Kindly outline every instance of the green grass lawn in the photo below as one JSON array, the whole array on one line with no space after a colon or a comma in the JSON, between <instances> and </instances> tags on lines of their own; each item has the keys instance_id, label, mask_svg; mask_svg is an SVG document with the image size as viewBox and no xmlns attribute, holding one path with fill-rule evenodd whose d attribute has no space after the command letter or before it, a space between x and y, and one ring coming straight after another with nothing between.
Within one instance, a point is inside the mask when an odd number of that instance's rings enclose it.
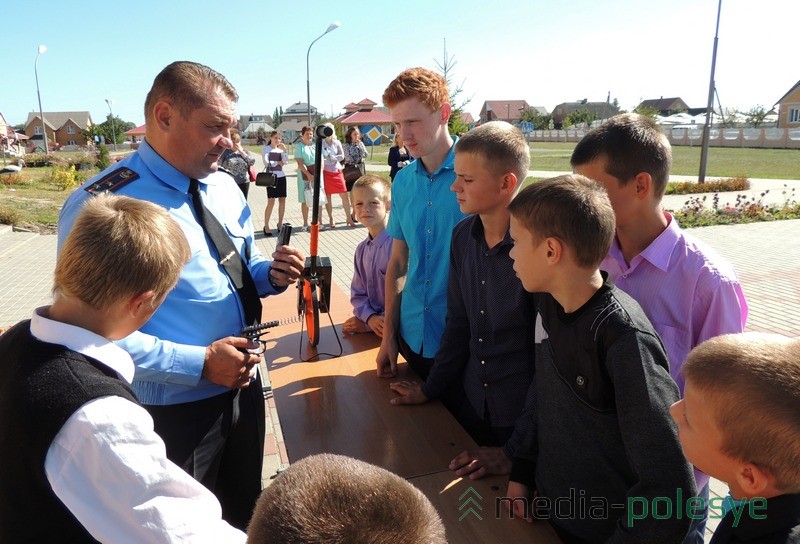
<instances>
[{"instance_id":1,"label":"green grass lawn","mask_svg":"<svg viewBox=\"0 0 800 544\"><path fill-rule=\"evenodd\" d=\"M707 176L712 177L729 177L744 176L749 178L792 179L800 178L800 150L733 148L722 148L710 147L707 165ZM570 171L569 158L576 144L555 142L531 143L532 170ZM672 174L681 175L698 175L700 159L700 147L674 146Z\"/></svg>"}]
</instances>

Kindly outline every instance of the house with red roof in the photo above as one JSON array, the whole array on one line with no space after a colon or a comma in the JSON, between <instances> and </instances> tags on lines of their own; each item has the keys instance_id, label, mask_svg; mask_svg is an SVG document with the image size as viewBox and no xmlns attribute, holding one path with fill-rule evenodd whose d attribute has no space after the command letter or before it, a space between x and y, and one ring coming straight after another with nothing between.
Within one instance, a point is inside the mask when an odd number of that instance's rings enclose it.
<instances>
[{"instance_id":1,"label":"house with red roof","mask_svg":"<svg viewBox=\"0 0 800 544\"><path fill-rule=\"evenodd\" d=\"M345 112L333 120L334 123L343 125L345 133L350 126L357 126L362 135L362 139L366 145L378 144L382 142L383 138L391 138L393 131L393 124L391 116L387 108L377 106L376 102L366 98L357 103L349 103L344 108Z\"/></svg>"}]
</instances>

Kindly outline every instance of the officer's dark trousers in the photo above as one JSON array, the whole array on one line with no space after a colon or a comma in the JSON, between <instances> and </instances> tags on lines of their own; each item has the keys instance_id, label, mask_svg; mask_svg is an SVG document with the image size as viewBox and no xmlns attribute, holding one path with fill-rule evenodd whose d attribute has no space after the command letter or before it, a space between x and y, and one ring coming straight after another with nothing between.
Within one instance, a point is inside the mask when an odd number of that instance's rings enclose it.
<instances>
[{"instance_id":1,"label":"officer's dark trousers","mask_svg":"<svg viewBox=\"0 0 800 544\"><path fill-rule=\"evenodd\" d=\"M261 490L261 476L265 430L264 402L261 381L259 375L248 388L235 390L210 398L182 404L157 406L153 405L145 406L154 419L156 431L165 442L168 458L182 468L215 494L221 503L223 518L235 527L245 530Z\"/></svg>"}]
</instances>

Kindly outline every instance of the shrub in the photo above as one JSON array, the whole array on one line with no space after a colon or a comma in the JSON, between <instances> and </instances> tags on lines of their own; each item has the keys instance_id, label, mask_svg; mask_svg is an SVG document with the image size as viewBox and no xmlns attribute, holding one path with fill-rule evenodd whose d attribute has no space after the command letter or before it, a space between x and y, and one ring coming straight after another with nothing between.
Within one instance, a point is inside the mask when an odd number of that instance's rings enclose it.
<instances>
[{"instance_id":1,"label":"shrub","mask_svg":"<svg viewBox=\"0 0 800 544\"><path fill-rule=\"evenodd\" d=\"M81 172L76 171L74 164L69 166L56 166L52 168L54 169L42 180L46 183L52 184L62 191L69 190L77 186L87 179Z\"/></svg>"},{"instance_id":2,"label":"shrub","mask_svg":"<svg viewBox=\"0 0 800 544\"><path fill-rule=\"evenodd\" d=\"M18 210L11 208L0 207L0 224L4 224L15 225L20 221L20 213Z\"/></svg>"},{"instance_id":3,"label":"shrub","mask_svg":"<svg viewBox=\"0 0 800 544\"><path fill-rule=\"evenodd\" d=\"M716 192L711 199L711 208L706 207L708 195L690 198L679 211L674 211L673 215L681 227L688 228L704 226L757 222L790 219L800 219L800 204L795 198L795 189L789 190L785 184L783 194L786 200L781 204L764 204L763 199L770 190L763 191L758 198L744 195L737 195L736 202L732 205L719 206L719 196Z\"/></svg>"},{"instance_id":4,"label":"shrub","mask_svg":"<svg viewBox=\"0 0 800 544\"><path fill-rule=\"evenodd\" d=\"M12 188L15 184L18 185L23 182L24 178L22 174L16 173L14 174L8 174L2 177L2 183Z\"/></svg>"},{"instance_id":5,"label":"shrub","mask_svg":"<svg viewBox=\"0 0 800 544\"><path fill-rule=\"evenodd\" d=\"M83 170L89 170L95 167L96 160L93 154L89 153L83 153L79 155L69 159L68 164L75 166L76 170L80 171Z\"/></svg>"},{"instance_id":6,"label":"shrub","mask_svg":"<svg viewBox=\"0 0 800 544\"><path fill-rule=\"evenodd\" d=\"M28 167L42 167L50 165L50 158L44 153L29 153L24 156L24 159Z\"/></svg>"},{"instance_id":7,"label":"shrub","mask_svg":"<svg viewBox=\"0 0 800 544\"><path fill-rule=\"evenodd\" d=\"M100 145L99 147L97 160L96 165L101 171L106 169L111 165L111 161L107 147L104 145Z\"/></svg>"},{"instance_id":8,"label":"shrub","mask_svg":"<svg viewBox=\"0 0 800 544\"><path fill-rule=\"evenodd\" d=\"M679 195L684 194L690 194L720 192L726 192L746 190L750 188L750 182L748 178L742 175L732 178L726 178L707 181L701 184L696 182L680 182L668 183L665 194L675 194Z\"/></svg>"}]
</instances>

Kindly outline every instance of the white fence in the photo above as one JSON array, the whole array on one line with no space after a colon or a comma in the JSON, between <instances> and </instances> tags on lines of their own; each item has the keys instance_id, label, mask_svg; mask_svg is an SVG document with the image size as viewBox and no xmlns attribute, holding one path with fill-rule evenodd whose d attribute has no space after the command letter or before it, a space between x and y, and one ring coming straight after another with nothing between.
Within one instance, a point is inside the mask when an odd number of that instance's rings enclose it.
<instances>
[{"instance_id":1,"label":"white fence","mask_svg":"<svg viewBox=\"0 0 800 544\"><path fill-rule=\"evenodd\" d=\"M800 149L800 129L766 128L734 128L730 129L712 128L709 133L709 146L716 147L778 148L783 149ZM583 129L566 129L564 130L540 130L531 132L528 136L528 140L532 142L578 142L587 131ZM682 128L671 129L663 127L664 132L668 137L671 144L677 146L702 146L703 128L690 129Z\"/></svg>"}]
</instances>

